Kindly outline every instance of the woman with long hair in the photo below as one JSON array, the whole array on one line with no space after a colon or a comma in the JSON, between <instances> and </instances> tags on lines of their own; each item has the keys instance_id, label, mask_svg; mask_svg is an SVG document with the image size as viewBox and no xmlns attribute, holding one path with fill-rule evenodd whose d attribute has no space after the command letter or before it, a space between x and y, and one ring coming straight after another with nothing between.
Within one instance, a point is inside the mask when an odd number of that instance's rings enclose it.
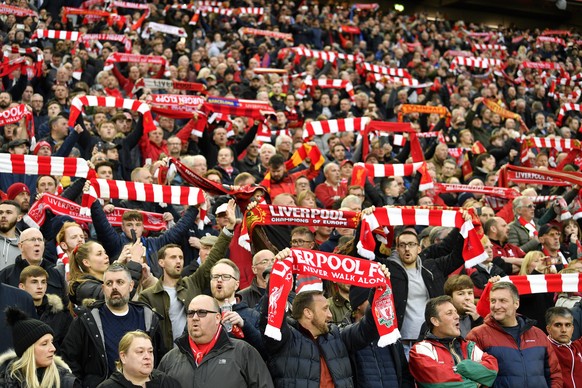
<instances>
[{"instance_id":1,"label":"woman with long hair","mask_svg":"<svg viewBox=\"0 0 582 388\"><path fill-rule=\"evenodd\" d=\"M151 339L145 332L138 330L126 333L121 339L118 347L119 359L116 363L116 371L106 380L97 387L100 388L125 387L135 386L150 388L150 387L169 388L179 388L180 384L174 379L168 376L163 372L154 369L154 351Z\"/></svg>"},{"instance_id":2,"label":"woman with long hair","mask_svg":"<svg viewBox=\"0 0 582 388\"><path fill-rule=\"evenodd\" d=\"M72 253L70 259L70 272L69 295L71 302L80 307L85 299L100 300L104 299L102 288L103 275L110 264L109 258L102 245L94 241L89 241L78 246Z\"/></svg>"},{"instance_id":3,"label":"woman with long hair","mask_svg":"<svg viewBox=\"0 0 582 388\"><path fill-rule=\"evenodd\" d=\"M74 388L81 387L80 383L72 373L69 367L60 357L55 355L56 348L53 344L53 329L43 322L35 319L31 319L23 312L15 307L9 307L6 311L6 320L12 328L13 346L14 350L10 350L0 356L0 386L4 388L14 388L18 387L33 388L49 387L60 388Z\"/></svg>"}]
</instances>

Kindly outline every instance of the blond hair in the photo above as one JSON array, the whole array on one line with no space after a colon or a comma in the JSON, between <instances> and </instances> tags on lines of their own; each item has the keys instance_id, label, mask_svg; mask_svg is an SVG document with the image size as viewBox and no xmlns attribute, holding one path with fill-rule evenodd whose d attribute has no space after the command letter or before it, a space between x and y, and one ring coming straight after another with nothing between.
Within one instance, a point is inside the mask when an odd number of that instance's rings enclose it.
<instances>
[{"instance_id":1,"label":"blond hair","mask_svg":"<svg viewBox=\"0 0 582 388\"><path fill-rule=\"evenodd\" d=\"M529 266L532 261L538 258L541 258L545 256L543 252L541 251L529 251L525 256L522 263L520 270L519 275L529 275L528 271L527 270Z\"/></svg>"},{"instance_id":2,"label":"blond hair","mask_svg":"<svg viewBox=\"0 0 582 388\"><path fill-rule=\"evenodd\" d=\"M140 330L132 331L126 333L121 339L119 343L118 350L118 354L125 353L125 355L128 351L135 338L143 338L148 340L151 342L150 336L144 332ZM115 361L116 370L121 373L123 373L123 365L120 359Z\"/></svg>"},{"instance_id":3,"label":"blond hair","mask_svg":"<svg viewBox=\"0 0 582 388\"><path fill-rule=\"evenodd\" d=\"M22 383L22 386L29 388L51 387L60 388L61 384L58 370L54 360L45 370L43 376L42 381L39 382L37 374L36 360L34 353L34 345L31 345L22 355L22 356L13 362L9 369L9 373L10 377Z\"/></svg>"}]
</instances>

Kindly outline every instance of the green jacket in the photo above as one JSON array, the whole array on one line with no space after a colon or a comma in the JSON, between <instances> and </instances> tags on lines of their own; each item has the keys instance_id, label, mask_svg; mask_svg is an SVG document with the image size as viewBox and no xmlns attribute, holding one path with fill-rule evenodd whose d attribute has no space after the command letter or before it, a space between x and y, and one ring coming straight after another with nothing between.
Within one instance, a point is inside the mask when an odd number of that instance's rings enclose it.
<instances>
[{"instance_id":1,"label":"green jacket","mask_svg":"<svg viewBox=\"0 0 582 388\"><path fill-rule=\"evenodd\" d=\"M227 235L223 229L204 263L190 276L180 278L176 286L177 298L182 302L186 310L193 298L201 294L206 289L210 289L210 272L215 263L224 257L228 247L232 238L232 234ZM165 348L169 350L173 348L173 338L172 325L169 314L170 300L168 295L163 288L163 277L156 284L141 292L139 297L139 301L146 303L155 311L164 317L160 324Z\"/></svg>"}]
</instances>

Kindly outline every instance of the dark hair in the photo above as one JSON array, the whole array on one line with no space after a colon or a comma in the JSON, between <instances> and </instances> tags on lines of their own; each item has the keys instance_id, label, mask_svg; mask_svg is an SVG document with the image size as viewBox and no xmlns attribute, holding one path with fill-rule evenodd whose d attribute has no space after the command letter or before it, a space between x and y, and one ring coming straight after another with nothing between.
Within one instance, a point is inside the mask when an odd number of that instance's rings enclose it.
<instances>
[{"instance_id":1,"label":"dark hair","mask_svg":"<svg viewBox=\"0 0 582 388\"><path fill-rule=\"evenodd\" d=\"M559 317L568 318L573 320L573 316L571 311L567 308L563 307L552 307L548 309L547 308L545 315L546 326L547 325L551 325L552 321L556 318L554 317Z\"/></svg>"},{"instance_id":2,"label":"dark hair","mask_svg":"<svg viewBox=\"0 0 582 388\"><path fill-rule=\"evenodd\" d=\"M322 295L323 297L323 292L319 291L305 291L296 295L293 301L292 308L292 317L298 321L303 316L303 312L305 308L311 309L313 305L314 301L314 297L318 295Z\"/></svg>"},{"instance_id":3,"label":"dark hair","mask_svg":"<svg viewBox=\"0 0 582 388\"><path fill-rule=\"evenodd\" d=\"M446 281L444 285L444 294L452 297L453 292L465 289L473 289L474 287L473 282L469 276L464 274L462 275L456 275L449 277Z\"/></svg>"},{"instance_id":4,"label":"dark hair","mask_svg":"<svg viewBox=\"0 0 582 388\"><path fill-rule=\"evenodd\" d=\"M497 226L498 219L497 221L496 217L492 217L485 222L483 226L485 236L486 235L488 235L490 231L490 230L493 226Z\"/></svg>"},{"instance_id":5,"label":"dark hair","mask_svg":"<svg viewBox=\"0 0 582 388\"><path fill-rule=\"evenodd\" d=\"M269 160L268 165L270 168L274 169L278 168L283 165L286 161L284 156L278 153L274 154Z\"/></svg>"},{"instance_id":6,"label":"dark hair","mask_svg":"<svg viewBox=\"0 0 582 388\"><path fill-rule=\"evenodd\" d=\"M434 317L438 319L438 306L439 306L448 302L452 304L452 298L447 295L443 295L430 299L427 303L425 309L425 321L430 331L432 331L434 327L430 319Z\"/></svg>"},{"instance_id":7,"label":"dark hair","mask_svg":"<svg viewBox=\"0 0 582 388\"><path fill-rule=\"evenodd\" d=\"M109 167L113 170L114 169L114 165L111 162L107 161L102 161L97 163L96 163L94 167L95 172L97 172L100 168L104 166Z\"/></svg>"},{"instance_id":8,"label":"dark hair","mask_svg":"<svg viewBox=\"0 0 582 388\"><path fill-rule=\"evenodd\" d=\"M19 283L25 283L28 278L33 277L45 277L45 279L48 279L48 274L46 270L39 266L34 265L30 265L26 267L22 270L22 271L19 278Z\"/></svg>"},{"instance_id":9,"label":"dark hair","mask_svg":"<svg viewBox=\"0 0 582 388\"><path fill-rule=\"evenodd\" d=\"M39 175L37 178L36 185L37 189L40 180L45 177L50 177L54 182L56 187L57 185L58 187L58 183L57 178L51 175Z\"/></svg>"},{"instance_id":10,"label":"dark hair","mask_svg":"<svg viewBox=\"0 0 582 388\"><path fill-rule=\"evenodd\" d=\"M409 230L403 230L401 233L400 232L396 238L396 243L398 243L400 239L401 236L406 235L411 235L415 237L417 243L419 243L419 239L417 233L413 232Z\"/></svg>"},{"instance_id":11,"label":"dark hair","mask_svg":"<svg viewBox=\"0 0 582 388\"><path fill-rule=\"evenodd\" d=\"M158 250L157 255L158 260L163 260L165 257L165 253L167 249L174 248L182 248L180 245L171 243L171 244L164 245L163 247Z\"/></svg>"},{"instance_id":12,"label":"dark hair","mask_svg":"<svg viewBox=\"0 0 582 388\"><path fill-rule=\"evenodd\" d=\"M126 211L122 216L122 222L127 221L138 221L143 222L143 214L138 211L134 210L129 210L131 211Z\"/></svg>"},{"instance_id":13,"label":"dark hair","mask_svg":"<svg viewBox=\"0 0 582 388\"><path fill-rule=\"evenodd\" d=\"M20 215L22 212L22 210L20 204L14 200L3 200L5 201L0 201L0 205L10 205L15 207Z\"/></svg>"}]
</instances>

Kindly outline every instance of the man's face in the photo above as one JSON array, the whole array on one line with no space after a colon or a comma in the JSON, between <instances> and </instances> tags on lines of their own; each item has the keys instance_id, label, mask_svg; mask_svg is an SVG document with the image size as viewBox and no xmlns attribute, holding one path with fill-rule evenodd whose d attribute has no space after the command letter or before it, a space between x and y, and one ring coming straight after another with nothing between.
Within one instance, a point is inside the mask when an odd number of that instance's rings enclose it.
<instances>
[{"instance_id":1,"label":"man's face","mask_svg":"<svg viewBox=\"0 0 582 388\"><path fill-rule=\"evenodd\" d=\"M331 164L326 170L325 175L326 179L330 184L334 184L334 185L338 183L340 179L340 171L339 167L335 164Z\"/></svg>"},{"instance_id":2,"label":"man's face","mask_svg":"<svg viewBox=\"0 0 582 388\"><path fill-rule=\"evenodd\" d=\"M85 243L85 235L82 229L78 226L72 226L65 229L64 238L62 242L61 240L60 246L63 250L68 253L72 252L75 248L81 244Z\"/></svg>"},{"instance_id":3,"label":"man's face","mask_svg":"<svg viewBox=\"0 0 582 388\"><path fill-rule=\"evenodd\" d=\"M20 236L20 240L18 244L19 248L21 252L22 258L30 263L39 263L42 259L43 254L45 245L43 236L41 232L36 229L30 228L23 232Z\"/></svg>"},{"instance_id":4,"label":"man's face","mask_svg":"<svg viewBox=\"0 0 582 388\"><path fill-rule=\"evenodd\" d=\"M103 291L105 298L106 304L110 307L120 308L128 304L130 297L130 292L133 288L133 281L129 277L125 271L118 271L116 272L105 272L103 279Z\"/></svg>"},{"instance_id":5,"label":"man's face","mask_svg":"<svg viewBox=\"0 0 582 388\"><path fill-rule=\"evenodd\" d=\"M485 224L486 221L494 217L495 217L495 213L492 208L488 207L489 206L485 206L481 208L480 220L482 224Z\"/></svg>"},{"instance_id":6,"label":"man's face","mask_svg":"<svg viewBox=\"0 0 582 388\"><path fill-rule=\"evenodd\" d=\"M333 316L329 308L329 304L326 298L322 295L315 295L312 306L308 308L310 315L310 319L311 323L317 331L314 335L323 335L329 333L329 324L332 320ZM306 314L305 310L303 314Z\"/></svg>"},{"instance_id":7,"label":"man's face","mask_svg":"<svg viewBox=\"0 0 582 388\"><path fill-rule=\"evenodd\" d=\"M114 124L109 122L107 123L103 123L99 128L98 133L101 138L105 141L109 141L108 142L113 140L117 134L117 130Z\"/></svg>"},{"instance_id":8,"label":"man's face","mask_svg":"<svg viewBox=\"0 0 582 388\"><path fill-rule=\"evenodd\" d=\"M300 233L295 233L291 235L291 237L290 244L292 248L313 249L314 245L314 240L309 235Z\"/></svg>"},{"instance_id":9,"label":"man's face","mask_svg":"<svg viewBox=\"0 0 582 388\"><path fill-rule=\"evenodd\" d=\"M122 221L122 225L121 228L125 235L130 239L132 238L131 235L131 230L135 230L136 238L139 239L141 238L144 229L143 222L138 220L124 220L126 221Z\"/></svg>"},{"instance_id":10,"label":"man's face","mask_svg":"<svg viewBox=\"0 0 582 388\"><path fill-rule=\"evenodd\" d=\"M229 167L232 165L233 159L232 152L230 148L223 148L219 150L217 160L218 158L218 164L223 167Z\"/></svg>"},{"instance_id":11,"label":"man's face","mask_svg":"<svg viewBox=\"0 0 582 388\"><path fill-rule=\"evenodd\" d=\"M436 147L435 152L435 158L440 161L442 162L443 161L447 158L448 154L448 146L445 144L440 144Z\"/></svg>"},{"instance_id":12,"label":"man's face","mask_svg":"<svg viewBox=\"0 0 582 388\"><path fill-rule=\"evenodd\" d=\"M506 289L498 289L490 293L490 308L492 317L503 326L508 326L513 324L516 316L517 309L519 306L519 301L514 300L510 290Z\"/></svg>"},{"instance_id":13,"label":"man's face","mask_svg":"<svg viewBox=\"0 0 582 388\"><path fill-rule=\"evenodd\" d=\"M274 264L275 260L274 255L271 251L264 250L257 253L253 259L252 270L256 277L264 281L263 272Z\"/></svg>"},{"instance_id":14,"label":"man's face","mask_svg":"<svg viewBox=\"0 0 582 388\"><path fill-rule=\"evenodd\" d=\"M270 159L275 153L275 151L270 147L262 147L259 152L259 156L262 164L267 166L267 164Z\"/></svg>"},{"instance_id":15,"label":"man's face","mask_svg":"<svg viewBox=\"0 0 582 388\"><path fill-rule=\"evenodd\" d=\"M156 145L161 145L163 141L163 131L161 128L157 128L156 130L149 132L149 140Z\"/></svg>"},{"instance_id":16,"label":"man's face","mask_svg":"<svg viewBox=\"0 0 582 388\"><path fill-rule=\"evenodd\" d=\"M400 236L399 235L397 246L398 253L401 261L405 267L411 267L416 265L417 258L420 251L420 247L416 237L410 234L405 234Z\"/></svg>"},{"instance_id":17,"label":"man's face","mask_svg":"<svg viewBox=\"0 0 582 388\"><path fill-rule=\"evenodd\" d=\"M451 296L452 298L452 302L455 307L457 311L461 315L465 315L467 312L467 308L470 304L474 304L475 299L474 298L474 291L471 287L466 289L458 290L453 292Z\"/></svg>"},{"instance_id":18,"label":"man's face","mask_svg":"<svg viewBox=\"0 0 582 388\"><path fill-rule=\"evenodd\" d=\"M109 179L109 180L113 179L113 172L111 167L110 166L102 165L104 166L100 166L96 172L97 176L102 179Z\"/></svg>"},{"instance_id":19,"label":"man's face","mask_svg":"<svg viewBox=\"0 0 582 388\"><path fill-rule=\"evenodd\" d=\"M398 197L400 194L400 189L399 189L397 181L394 180L390 182L385 190L385 194L388 196L393 197Z\"/></svg>"},{"instance_id":20,"label":"man's face","mask_svg":"<svg viewBox=\"0 0 582 388\"><path fill-rule=\"evenodd\" d=\"M226 264L221 263L213 267L211 271L211 281L210 283L212 296L219 301L223 301L227 299L231 299L238 288L240 283L236 276L234 269L230 266ZM213 277L217 275L229 275L233 278L227 280L223 277L216 279Z\"/></svg>"},{"instance_id":21,"label":"man's face","mask_svg":"<svg viewBox=\"0 0 582 388\"><path fill-rule=\"evenodd\" d=\"M259 147L258 143L254 142L247 148L247 155L248 155L253 158L256 158L259 154Z\"/></svg>"},{"instance_id":22,"label":"man's face","mask_svg":"<svg viewBox=\"0 0 582 388\"><path fill-rule=\"evenodd\" d=\"M546 326L547 331L550 337L556 341L562 344L568 344L571 340L573 333L574 328L573 321L573 317L571 316L567 317L555 316L554 317L551 324Z\"/></svg>"},{"instance_id":23,"label":"man's face","mask_svg":"<svg viewBox=\"0 0 582 388\"><path fill-rule=\"evenodd\" d=\"M56 192L56 185L54 180L53 178L48 176L45 176L40 178L37 184L37 192L40 193L46 193L55 194Z\"/></svg>"},{"instance_id":24,"label":"man's face","mask_svg":"<svg viewBox=\"0 0 582 388\"><path fill-rule=\"evenodd\" d=\"M150 184L154 183L153 182L153 177L151 173L148 169L141 169L137 175L136 176L136 182Z\"/></svg>"},{"instance_id":25,"label":"man's face","mask_svg":"<svg viewBox=\"0 0 582 388\"><path fill-rule=\"evenodd\" d=\"M459 313L458 315L457 310L453 304L449 302L438 305L437 307L438 319L430 318L434 326L433 330L433 334L440 338L452 337L456 337L460 336Z\"/></svg>"},{"instance_id":26,"label":"man's face","mask_svg":"<svg viewBox=\"0 0 582 388\"><path fill-rule=\"evenodd\" d=\"M227 140L227 131L223 128L216 128L213 135L213 139L216 144L220 147L222 147L226 146Z\"/></svg>"},{"instance_id":27,"label":"man's face","mask_svg":"<svg viewBox=\"0 0 582 388\"><path fill-rule=\"evenodd\" d=\"M271 180L275 182L280 182L284 177L287 171L284 165L282 165L276 168L273 168L270 170L271 174Z\"/></svg>"},{"instance_id":28,"label":"man's face","mask_svg":"<svg viewBox=\"0 0 582 388\"><path fill-rule=\"evenodd\" d=\"M14 200L19 203L23 213L29 212L28 211L30 207L30 195L27 191L23 191L16 196Z\"/></svg>"},{"instance_id":29,"label":"man's face","mask_svg":"<svg viewBox=\"0 0 582 388\"><path fill-rule=\"evenodd\" d=\"M177 138L172 138L167 141L168 150L171 156L175 157L179 157L182 149L182 145L181 141Z\"/></svg>"},{"instance_id":30,"label":"man's face","mask_svg":"<svg viewBox=\"0 0 582 388\"><path fill-rule=\"evenodd\" d=\"M42 109L44 103L44 99L41 95L35 94L37 95L33 95L31 99L31 105L34 111L36 112L40 112Z\"/></svg>"},{"instance_id":31,"label":"man's face","mask_svg":"<svg viewBox=\"0 0 582 388\"><path fill-rule=\"evenodd\" d=\"M544 247L552 251L556 251L559 250L560 246L560 238L561 234L560 231L559 231L555 229L551 229L549 232L539 238L540 243L542 243Z\"/></svg>"},{"instance_id":32,"label":"man's face","mask_svg":"<svg viewBox=\"0 0 582 388\"><path fill-rule=\"evenodd\" d=\"M7 233L15 227L16 223L20 221L21 217L20 213L16 207L12 205L8 204L0 204L0 233Z\"/></svg>"},{"instance_id":33,"label":"man's face","mask_svg":"<svg viewBox=\"0 0 582 388\"><path fill-rule=\"evenodd\" d=\"M28 277L24 283L19 283L19 288L25 291L31 295L34 302L41 302L46 292L47 288L47 280L45 276L40 276L38 277Z\"/></svg>"},{"instance_id":34,"label":"man's face","mask_svg":"<svg viewBox=\"0 0 582 388\"><path fill-rule=\"evenodd\" d=\"M516 209L517 210L517 214L522 217L528 222L532 220L534 216L535 206L532 201L531 199L527 198L522 202L521 206Z\"/></svg>"},{"instance_id":35,"label":"man's face","mask_svg":"<svg viewBox=\"0 0 582 388\"><path fill-rule=\"evenodd\" d=\"M164 276L168 277L172 279L179 279L182 271L184 262L183 253L181 249L176 247L166 249L165 254L163 259L158 260L160 266L163 270Z\"/></svg>"},{"instance_id":36,"label":"man's face","mask_svg":"<svg viewBox=\"0 0 582 388\"><path fill-rule=\"evenodd\" d=\"M336 145L333 149L333 155L332 155L337 162L341 162L341 161L345 160L345 148L342 146L344 145Z\"/></svg>"},{"instance_id":37,"label":"man's face","mask_svg":"<svg viewBox=\"0 0 582 388\"><path fill-rule=\"evenodd\" d=\"M119 152L117 148L110 148L112 149L107 149L106 152L107 160L119 161Z\"/></svg>"},{"instance_id":38,"label":"man's face","mask_svg":"<svg viewBox=\"0 0 582 388\"><path fill-rule=\"evenodd\" d=\"M60 105L56 104L52 104L47 107L47 114L49 117L50 118L54 117L61 112L61 108Z\"/></svg>"},{"instance_id":39,"label":"man's face","mask_svg":"<svg viewBox=\"0 0 582 388\"><path fill-rule=\"evenodd\" d=\"M0 94L0 108L4 109L8 108L11 102L11 97L9 93L3 92L1 93Z\"/></svg>"},{"instance_id":40,"label":"man's face","mask_svg":"<svg viewBox=\"0 0 582 388\"><path fill-rule=\"evenodd\" d=\"M212 246L201 244L199 251L199 254L201 262L204 263L204 262L208 256L212 248Z\"/></svg>"},{"instance_id":41,"label":"man's face","mask_svg":"<svg viewBox=\"0 0 582 388\"><path fill-rule=\"evenodd\" d=\"M210 298L198 297L193 299L188 308L187 317L187 325L188 333L193 342L199 344L206 344L210 342L216 333L220 324L221 318L220 313L216 311L216 307ZM200 311L201 309L208 313L204 317L200 317L198 314L193 315L189 312Z\"/></svg>"}]
</instances>

